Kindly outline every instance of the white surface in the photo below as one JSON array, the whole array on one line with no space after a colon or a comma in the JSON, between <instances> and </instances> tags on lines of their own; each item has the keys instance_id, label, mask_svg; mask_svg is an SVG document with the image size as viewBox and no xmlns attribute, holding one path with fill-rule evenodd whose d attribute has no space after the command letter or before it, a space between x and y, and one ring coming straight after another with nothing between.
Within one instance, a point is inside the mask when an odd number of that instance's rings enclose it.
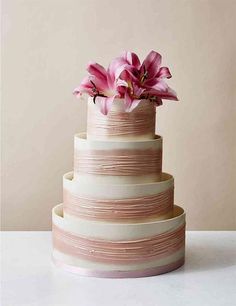
<instances>
[{"instance_id":1,"label":"white surface","mask_svg":"<svg viewBox=\"0 0 236 306\"><path fill-rule=\"evenodd\" d=\"M236 305L236 232L187 232L187 249L185 266L168 274L148 278L130 279L101 279L82 277L61 271L51 263L51 232L2 232L2 238L3 251L2 256L3 271L2 300L1 306L72 306L76 305L85 306L134 306L167 306L186 306L206 306L229 306Z\"/></svg>"}]
</instances>

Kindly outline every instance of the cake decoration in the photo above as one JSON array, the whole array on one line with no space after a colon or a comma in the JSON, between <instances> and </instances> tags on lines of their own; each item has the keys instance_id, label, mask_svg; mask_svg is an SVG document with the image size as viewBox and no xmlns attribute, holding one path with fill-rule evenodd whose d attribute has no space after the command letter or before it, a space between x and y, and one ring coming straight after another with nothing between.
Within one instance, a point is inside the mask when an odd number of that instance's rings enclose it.
<instances>
[{"instance_id":1,"label":"cake decoration","mask_svg":"<svg viewBox=\"0 0 236 306\"><path fill-rule=\"evenodd\" d=\"M128 51L122 53L122 55L114 59L110 64L107 69L95 62L89 62L87 69L89 75L84 78L79 86L73 92L78 98L81 94L85 93L92 97L94 102L99 106L101 112L105 115L107 115L111 109L113 102L115 98L124 98L124 108L126 112L130 112L139 105L140 101L144 99L154 103L155 106L161 106L163 99L178 101L175 91L168 86L165 80L171 78L172 76L168 67L162 67L161 64L162 57L159 53L152 51L148 54L142 63L140 62L139 58L135 53Z\"/></svg>"}]
</instances>

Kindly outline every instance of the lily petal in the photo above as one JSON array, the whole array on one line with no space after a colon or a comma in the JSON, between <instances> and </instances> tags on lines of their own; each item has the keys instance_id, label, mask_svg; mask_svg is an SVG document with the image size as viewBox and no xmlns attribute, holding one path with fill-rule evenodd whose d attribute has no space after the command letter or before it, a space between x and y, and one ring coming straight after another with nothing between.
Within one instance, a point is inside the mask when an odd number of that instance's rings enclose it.
<instances>
[{"instance_id":1,"label":"lily petal","mask_svg":"<svg viewBox=\"0 0 236 306\"><path fill-rule=\"evenodd\" d=\"M112 106L114 99L117 96L107 97L103 97L97 96L95 99L95 103L97 104L99 108L102 113L102 114L107 115L109 112Z\"/></svg>"},{"instance_id":2,"label":"lily petal","mask_svg":"<svg viewBox=\"0 0 236 306\"><path fill-rule=\"evenodd\" d=\"M74 89L73 94L78 97L82 94L85 93L89 94L90 95L94 95L93 87L94 89L94 87L92 83L91 82L90 77L85 77L82 81L80 85L76 88Z\"/></svg>"},{"instance_id":3,"label":"lily petal","mask_svg":"<svg viewBox=\"0 0 236 306\"><path fill-rule=\"evenodd\" d=\"M128 84L125 80L119 79L117 79L116 82L116 90L119 96L120 97L124 97L124 94L127 89L129 85Z\"/></svg>"},{"instance_id":4,"label":"lily petal","mask_svg":"<svg viewBox=\"0 0 236 306\"><path fill-rule=\"evenodd\" d=\"M103 91L108 89L109 88L107 80L107 73L104 67L94 62L90 62L88 66L87 65L87 70L90 74L90 77L93 82L96 86L96 88L100 91L98 92L103 92Z\"/></svg>"},{"instance_id":5,"label":"lily petal","mask_svg":"<svg viewBox=\"0 0 236 306\"><path fill-rule=\"evenodd\" d=\"M168 79L172 77L172 76L168 67L161 67L158 72L156 76L158 78L168 78Z\"/></svg>"},{"instance_id":6,"label":"lily petal","mask_svg":"<svg viewBox=\"0 0 236 306\"><path fill-rule=\"evenodd\" d=\"M104 67L99 64L95 62L89 62L88 67L87 65L87 70L89 73L97 78L102 79L105 81L107 80L107 73Z\"/></svg>"},{"instance_id":7,"label":"lily petal","mask_svg":"<svg viewBox=\"0 0 236 306\"><path fill-rule=\"evenodd\" d=\"M151 78L153 79L149 79L145 80L145 82L141 85L146 88L151 88L157 84L159 80L158 78Z\"/></svg>"},{"instance_id":8,"label":"lily petal","mask_svg":"<svg viewBox=\"0 0 236 306\"><path fill-rule=\"evenodd\" d=\"M158 80L156 84L152 86L152 88L159 91L164 91L162 92L167 91L168 91L168 87L169 88L167 84L161 79L162 80Z\"/></svg>"},{"instance_id":9,"label":"lily petal","mask_svg":"<svg viewBox=\"0 0 236 306\"><path fill-rule=\"evenodd\" d=\"M162 59L160 54L154 51L151 51L147 56L143 62L141 68L141 73L143 73L147 72L148 73L148 77L149 79L154 78L157 72L160 68L161 60Z\"/></svg>"},{"instance_id":10,"label":"lily petal","mask_svg":"<svg viewBox=\"0 0 236 306\"><path fill-rule=\"evenodd\" d=\"M130 107L131 107L132 103L133 100L128 91L129 90L126 90L124 96L124 101L125 111L129 111Z\"/></svg>"},{"instance_id":11,"label":"lily petal","mask_svg":"<svg viewBox=\"0 0 236 306\"><path fill-rule=\"evenodd\" d=\"M128 80L130 80L136 83L139 83L140 76L139 71L138 69L133 66L132 66L128 64L124 66L123 69L124 70L120 76L123 79L127 81Z\"/></svg>"},{"instance_id":12,"label":"lily petal","mask_svg":"<svg viewBox=\"0 0 236 306\"><path fill-rule=\"evenodd\" d=\"M134 99L131 105L131 106L128 111L129 112L133 111L139 104L142 100L140 99Z\"/></svg>"},{"instance_id":13,"label":"lily petal","mask_svg":"<svg viewBox=\"0 0 236 306\"><path fill-rule=\"evenodd\" d=\"M113 84L114 82L120 75L123 70L124 66L128 64L127 63L124 58L119 57L117 58L115 58L110 64L108 68L108 83L111 84L109 83Z\"/></svg>"},{"instance_id":14,"label":"lily petal","mask_svg":"<svg viewBox=\"0 0 236 306\"><path fill-rule=\"evenodd\" d=\"M138 56L134 52L126 51L124 53L123 51L122 57L126 60L128 64L133 66L138 69L140 68L140 61Z\"/></svg>"},{"instance_id":15,"label":"lily petal","mask_svg":"<svg viewBox=\"0 0 236 306\"><path fill-rule=\"evenodd\" d=\"M132 98L132 97L129 93L127 89L124 96L124 101L125 111L127 112L131 112L141 101L141 99L136 99Z\"/></svg>"},{"instance_id":16,"label":"lily petal","mask_svg":"<svg viewBox=\"0 0 236 306\"><path fill-rule=\"evenodd\" d=\"M144 91L146 92L143 93L148 94L151 96L160 97L158 98L172 100L178 101L178 99L175 91L169 87L164 91L162 91L152 88Z\"/></svg>"}]
</instances>

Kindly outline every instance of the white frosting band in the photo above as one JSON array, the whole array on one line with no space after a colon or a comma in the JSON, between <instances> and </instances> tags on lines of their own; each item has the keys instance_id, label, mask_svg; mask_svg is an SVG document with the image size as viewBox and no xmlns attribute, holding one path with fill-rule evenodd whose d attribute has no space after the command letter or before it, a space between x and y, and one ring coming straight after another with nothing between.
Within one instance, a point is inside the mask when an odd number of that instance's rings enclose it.
<instances>
[{"instance_id":1,"label":"white frosting band","mask_svg":"<svg viewBox=\"0 0 236 306\"><path fill-rule=\"evenodd\" d=\"M106 184L89 184L88 181L84 180L81 178L77 180L73 180L73 172L67 172L63 177L63 188L72 193L78 195L82 196L86 196L101 199L118 199L138 197L154 195L167 190L174 186L174 178L170 174L164 173L161 174L161 181L157 182L148 183L128 184L119 184L109 185L109 189Z\"/></svg>"},{"instance_id":2,"label":"white frosting band","mask_svg":"<svg viewBox=\"0 0 236 306\"><path fill-rule=\"evenodd\" d=\"M182 258L184 258L185 248L183 247L178 251L171 255L167 257L142 263L126 264L127 265L116 264L100 263L87 260L72 256L61 252L55 249L53 251L53 257L60 261L69 265L81 267L81 268L94 269L109 271L110 270L125 270L125 271L150 268L153 267L157 267L169 264L178 260Z\"/></svg>"},{"instance_id":3,"label":"white frosting band","mask_svg":"<svg viewBox=\"0 0 236 306\"><path fill-rule=\"evenodd\" d=\"M163 233L167 231L176 229L176 228L185 223L185 214L182 208L178 206L174 206L173 218L161 221L154 221L134 223L128 223L104 222L94 221L76 218L73 217L63 218L63 204L55 206L52 211L53 219L53 223L60 228L66 231L76 234L89 237L112 240L126 240L139 239L152 236Z\"/></svg>"}]
</instances>

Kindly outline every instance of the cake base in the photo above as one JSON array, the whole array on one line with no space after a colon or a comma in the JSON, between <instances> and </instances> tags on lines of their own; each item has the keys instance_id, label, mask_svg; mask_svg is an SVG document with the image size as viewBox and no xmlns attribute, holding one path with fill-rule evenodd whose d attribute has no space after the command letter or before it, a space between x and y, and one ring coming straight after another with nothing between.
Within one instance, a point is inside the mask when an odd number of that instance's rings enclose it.
<instances>
[{"instance_id":1,"label":"cake base","mask_svg":"<svg viewBox=\"0 0 236 306\"><path fill-rule=\"evenodd\" d=\"M144 222L132 223L122 223L94 221L68 217L63 217L63 205L58 205L53 210L53 260L56 265L67 271L75 273L79 275L110 278L130 278L152 276L169 272L178 268L184 264L185 250L185 211L175 204L172 217L165 220L153 220Z\"/></svg>"},{"instance_id":2,"label":"cake base","mask_svg":"<svg viewBox=\"0 0 236 306\"><path fill-rule=\"evenodd\" d=\"M143 277L154 276L167 273L177 269L183 265L185 260L185 258L184 257L175 262L166 265L144 269L139 270L127 271L121 271L123 270L118 271L100 270L96 270L81 268L77 266L74 266L66 264L58 260L53 257L53 261L57 267L61 268L66 271L69 272L80 275L81 276L96 277L101 278L136 278Z\"/></svg>"}]
</instances>

